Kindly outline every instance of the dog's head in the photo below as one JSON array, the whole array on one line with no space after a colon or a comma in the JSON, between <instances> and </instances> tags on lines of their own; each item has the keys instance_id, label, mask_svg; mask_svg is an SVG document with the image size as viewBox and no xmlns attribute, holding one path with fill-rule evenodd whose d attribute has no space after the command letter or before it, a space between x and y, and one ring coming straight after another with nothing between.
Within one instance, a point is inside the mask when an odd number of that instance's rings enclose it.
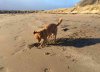
<instances>
[{"instance_id":1,"label":"dog's head","mask_svg":"<svg viewBox=\"0 0 100 72\"><path fill-rule=\"evenodd\" d=\"M34 36L38 41L39 43L41 40L41 36L40 32L36 31L33 32Z\"/></svg>"}]
</instances>

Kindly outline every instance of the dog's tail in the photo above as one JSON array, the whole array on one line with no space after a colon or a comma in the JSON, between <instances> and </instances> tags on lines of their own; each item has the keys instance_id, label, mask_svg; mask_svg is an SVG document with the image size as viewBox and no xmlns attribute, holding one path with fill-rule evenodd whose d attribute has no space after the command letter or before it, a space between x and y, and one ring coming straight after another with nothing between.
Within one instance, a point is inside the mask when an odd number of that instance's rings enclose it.
<instances>
[{"instance_id":1,"label":"dog's tail","mask_svg":"<svg viewBox=\"0 0 100 72\"><path fill-rule=\"evenodd\" d=\"M62 22L62 18L59 18L59 20L57 26L59 26Z\"/></svg>"}]
</instances>

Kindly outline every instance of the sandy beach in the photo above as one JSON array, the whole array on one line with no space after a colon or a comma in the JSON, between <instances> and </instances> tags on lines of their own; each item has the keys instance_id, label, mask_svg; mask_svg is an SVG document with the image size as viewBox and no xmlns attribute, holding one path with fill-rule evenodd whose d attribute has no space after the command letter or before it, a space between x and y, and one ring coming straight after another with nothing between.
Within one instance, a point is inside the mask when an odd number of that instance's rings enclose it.
<instances>
[{"instance_id":1,"label":"sandy beach","mask_svg":"<svg viewBox=\"0 0 100 72\"><path fill-rule=\"evenodd\" d=\"M37 13L34 13L30 14L0 14L0 72L100 72L100 15L98 14L53 14ZM57 23L57 22L60 17L63 18L63 21L60 26L59 24L57 36L57 42L56 44L52 44L52 43L45 47L41 49L39 49L36 47L32 46L33 44L37 42L33 35L33 31L42 28L45 24L52 23ZM31 48L28 47L31 46Z\"/></svg>"}]
</instances>

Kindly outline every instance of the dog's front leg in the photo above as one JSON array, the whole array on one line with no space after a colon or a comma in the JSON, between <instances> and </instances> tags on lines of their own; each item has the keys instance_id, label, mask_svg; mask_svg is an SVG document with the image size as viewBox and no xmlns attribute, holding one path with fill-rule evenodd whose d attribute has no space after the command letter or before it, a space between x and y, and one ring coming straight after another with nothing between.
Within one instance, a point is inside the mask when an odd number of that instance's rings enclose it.
<instances>
[{"instance_id":1,"label":"dog's front leg","mask_svg":"<svg viewBox=\"0 0 100 72\"><path fill-rule=\"evenodd\" d=\"M45 41L44 38L40 45L40 46L42 49L45 45Z\"/></svg>"},{"instance_id":2,"label":"dog's front leg","mask_svg":"<svg viewBox=\"0 0 100 72\"><path fill-rule=\"evenodd\" d=\"M41 47L42 47L46 46L47 42L47 38L42 40L44 41L41 43Z\"/></svg>"}]
</instances>

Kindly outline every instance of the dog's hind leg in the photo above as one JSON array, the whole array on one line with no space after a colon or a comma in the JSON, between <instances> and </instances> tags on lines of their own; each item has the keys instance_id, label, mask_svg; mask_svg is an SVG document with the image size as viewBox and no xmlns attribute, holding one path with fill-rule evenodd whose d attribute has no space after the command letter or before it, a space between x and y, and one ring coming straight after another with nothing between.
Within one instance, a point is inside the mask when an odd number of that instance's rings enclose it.
<instances>
[{"instance_id":1,"label":"dog's hind leg","mask_svg":"<svg viewBox=\"0 0 100 72\"><path fill-rule=\"evenodd\" d=\"M57 32L56 34L55 32L54 37L54 43L56 43Z\"/></svg>"},{"instance_id":2,"label":"dog's hind leg","mask_svg":"<svg viewBox=\"0 0 100 72\"><path fill-rule=\"evenodd\" d=\"M57 32L57 28L54 33L54 42L56 43Z\"/></svg>"},{"instance_id":3,"label":"dog's hind leg","mask_svg":"<svg viewBox=\"0 0 100 72\"><path fill-rule=\"evenodd\" d=\"M56 44L56 34L55 36L55 39L54 40Z\"/></svg>"}]
</instances>

